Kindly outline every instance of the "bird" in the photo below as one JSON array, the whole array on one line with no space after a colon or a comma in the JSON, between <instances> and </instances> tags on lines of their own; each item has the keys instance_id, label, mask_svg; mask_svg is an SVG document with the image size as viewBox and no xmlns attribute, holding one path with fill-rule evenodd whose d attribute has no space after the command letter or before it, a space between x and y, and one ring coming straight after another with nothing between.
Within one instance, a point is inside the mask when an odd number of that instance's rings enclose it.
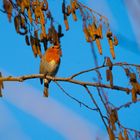
<instances>
[{"instance_id":1,"label":"bird","mask_svg":"<svg viewBox=\"0 0 140 140\"><path fill-rule=\"evenodd\" d=\"M50 47L49 47L44 54L45 55L42 55L40 63L40 74L44 74L48 76L55 76L59 68L60 64L61 56L62 56L62 52L60 46L61 45L54 45ZM48 94L49 83L52 81L45 78L44 79L40 78L40 81L42 85L44 80L44 96L47 97L48 97L49 93Z\"/></svg>"}]
</instances>

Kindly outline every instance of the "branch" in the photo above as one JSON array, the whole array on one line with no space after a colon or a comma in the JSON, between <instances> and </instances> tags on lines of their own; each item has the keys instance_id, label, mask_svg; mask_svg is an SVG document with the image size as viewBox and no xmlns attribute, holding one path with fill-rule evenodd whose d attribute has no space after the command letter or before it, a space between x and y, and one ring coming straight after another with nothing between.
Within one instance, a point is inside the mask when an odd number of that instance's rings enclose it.
<instances>
[{"instance_id":1,"label":"branch","mask_svg":"<svg viewBox=\"0 0 140 140\"><path fill-rule=\"evenodd\" d=\"M99 87L111 89L116 90L124 91L128 93L132 90L131 89L119 86L115 86L115 85L113 86L105 84L103 84L96 82L86 82L77 80L71 79L71 77L64 78L58 77L46 76L43 74L33 74L31 75L26 75L18 77L14 77L10 76L6 77L2 77L1 76L0 81L4 82L2 81L13 81L22 82L29 79L41 78L45 78L53 81L58 81L69 82L75 84L81 85L82 86L86 86L84 85L88 86Z\"/></svg>"},{"instance_id":2,"label":"branch","mask_svg":"<svg viewBox=\"0 0 140 140\"><path fill-rule=\"evenodd\" d=\"M55 82L60 89L61 89L63 93L73 100L80 104L80 107L82 105L87 108L91 110L97 111L99 109L95 108L92 108L90 107L86 104L72 96L67 92L66 92L62 86L57 82L55 80Z\"/></svg>"}]
</instances>

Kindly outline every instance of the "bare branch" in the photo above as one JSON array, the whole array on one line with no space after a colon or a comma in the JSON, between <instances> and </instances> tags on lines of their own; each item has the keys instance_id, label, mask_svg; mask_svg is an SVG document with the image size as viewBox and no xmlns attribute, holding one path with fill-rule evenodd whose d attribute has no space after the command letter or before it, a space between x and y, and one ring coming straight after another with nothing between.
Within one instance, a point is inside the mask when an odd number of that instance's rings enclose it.
<instances>
[{"instance_id":1,"label":"bare branch","mask_svg":"<svg viewBox=\"0 0 140 140\"><path fill-rule=\"evenodd\" d=\"M14 77L10 76L6 77L2 77L1 76L0 81L13 81L22 82L29 79L42 78L46 78L50 80L55 81L60 81L69 82L75 84L81 85L83 86L87 85L88 86L99 87L111 89L116 90L124 91L128 93L132 90L131 89L119 86L114 86L116 85L110 86L112 85L103 84L96 82L86 82L77 80L71 79L71 77L66 78L56 77L48 76L44 77L46 76L43 74L33 74L31 75L26 75L18 77Z\"/></svg>"}]
</instances>

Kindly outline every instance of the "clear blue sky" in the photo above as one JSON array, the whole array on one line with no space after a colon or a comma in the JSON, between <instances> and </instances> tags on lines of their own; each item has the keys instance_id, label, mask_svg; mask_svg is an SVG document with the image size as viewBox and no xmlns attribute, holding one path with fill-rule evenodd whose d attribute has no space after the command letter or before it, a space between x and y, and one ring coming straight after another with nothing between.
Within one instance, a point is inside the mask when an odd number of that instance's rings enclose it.
<instances>
[{"instance_id":1,"label":"clear blue sky","mask_svg":"<svg viewBox=\"0 0 140 140\"><path fill-rule=\"evenodd\" d=\"M36 80L32 80L22 83L5 83L5 88L3 91L4 96L0 101L0 110L1 114L0 123L0 140L10 140L11 138L15 140L21 139L22 140L39 140L37 139L45 140L47 137L49 140L78 139L85 139L90 140L97 136L97 133L101 133L103 140L105 139L105 129L98 114L80 106L65 95L61 91L54 83L51 83L50 88L50 94L49 99L43 98L43 93L42 95L43 87L37 78ZM139 38L140 29L138 28L138 17L134 19L133 13L137 6L136 2L130 5L126 0L109 1L107 0L100 0L92 2L86 2L83 0L85 4L98 11L109 19L112 31L118 36L120 44L115 48L116 56L115 62L121 61L131 63L135 63L139 64L140 57L139 52L140 45ZM16 34L13 23L8 23L7 16L0 12L0 39L1 43L0 65L0 70L5 75L12 75L17 76L36 73L39 73L39 58L34 58L31 48L25 44L24 37ZM66 77L79 71L93 67L94 63L90 47L90 44L86 43L82 29L82 22L79 14L77 22L73 22L72 17L69 18L70 30L67 32L63 29L65 35L61 40L63 54L61 64L57 76L62 77ZM134 127L140 130L140 123L133 121L139 119L140 112L138 108L140 104L132 106L130 110L129 109L119 112L120 116L124 123L131 127ZM74 96L91 105L92 105L89 98L85 93L84 89L78 86L69 84L61 83L65 89ZM129 101L132 99L124 94L117 91L106 90L109 96L109 99L117 105L122 104L124 100ZM62 15L57 11L61 11L61 4L55 0L50 2L51 8L55 17L56 21L62 24ZM123 72L117 69L113 71L115 75L115 82L118 83L124 84L128 87L128 81L123 79L121 76ZM109 55L110 57L109 48L105 39L102 43L103 49L103 56L97 55L100 64L103 63L104 56ZM91 73L88 77L84 76L81 77L82 80L90 79L96 77ZM92 88L93 94L97 92ZM2 3L0 1L0 7L2 7Z\"/></svg>"}]
</instances>

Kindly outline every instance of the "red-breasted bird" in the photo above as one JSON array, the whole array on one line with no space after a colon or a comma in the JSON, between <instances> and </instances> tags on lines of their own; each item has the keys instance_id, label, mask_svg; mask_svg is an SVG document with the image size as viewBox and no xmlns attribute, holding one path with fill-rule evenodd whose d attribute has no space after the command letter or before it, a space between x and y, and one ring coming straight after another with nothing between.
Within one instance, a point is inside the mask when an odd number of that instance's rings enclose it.
<instances>
[{"instance_id":1,"label":"red-breasted bird","mask_svg":"<svg viewBox=\"0 0 140 140\"><path fill-rule=\"evenodd\" d=\"M46 50L45 54L41 57L40 68L40 74L45 74L49 76L55 76L58 70L60 63L60 58L62 54L61 49L59 45L56 45L52 46ZM47 97L48 97L48 91L50 80L46 79L44 79L44 96ZM40 79L41 84L43 83L43 79Z\"/></svg>"}]
</instances>

